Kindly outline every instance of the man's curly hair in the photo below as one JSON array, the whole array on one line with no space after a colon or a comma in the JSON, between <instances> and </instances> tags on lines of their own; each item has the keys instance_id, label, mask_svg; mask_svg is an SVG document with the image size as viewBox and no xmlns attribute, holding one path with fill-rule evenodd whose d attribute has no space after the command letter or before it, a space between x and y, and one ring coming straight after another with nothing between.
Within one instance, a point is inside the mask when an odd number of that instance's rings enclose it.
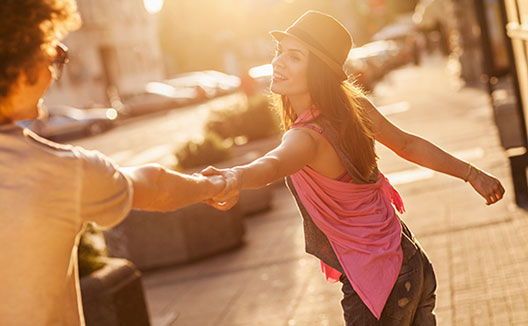
<instances>
[{"instance_id":1,"label":"man's curly hair","mask_svg":"<svg viewBox=\"0 0 528 326\"><path fill-rule=\"evenodd\" d=\"M75 0L2 0L0 4L0 103L6 98L20 74L24 71L28 77L28 81L34 83L37 77L32 71L38 61L43 57L43 53L54 54L54 42L61 39L70 31L77 29L80 25L80 20Z\"/></svg>"}]
</instances>

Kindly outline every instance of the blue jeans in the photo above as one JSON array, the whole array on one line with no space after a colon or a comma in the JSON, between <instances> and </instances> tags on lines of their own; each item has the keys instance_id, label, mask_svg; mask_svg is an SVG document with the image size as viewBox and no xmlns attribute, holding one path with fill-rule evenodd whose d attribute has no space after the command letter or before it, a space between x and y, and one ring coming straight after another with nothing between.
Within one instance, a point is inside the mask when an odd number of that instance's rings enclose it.
<instances>
[{"instance_id":1,"label":"blue jeans","mask_svg":"<svg viewBox=\"0 0 528 326\"><path fill-rule=\"evenodd\" d=\"M402 241L403 261L401 270L397 280L392 290L379 320L376 319L354 290L344 273L340 278L344 296L341 302L344 312L346 326L431 326L436 325L436 319L433 311L436 298L435 292L436 288L436 280L432 265L424 251L406 226L402 222Z\"/></svg>"}]
</instances>

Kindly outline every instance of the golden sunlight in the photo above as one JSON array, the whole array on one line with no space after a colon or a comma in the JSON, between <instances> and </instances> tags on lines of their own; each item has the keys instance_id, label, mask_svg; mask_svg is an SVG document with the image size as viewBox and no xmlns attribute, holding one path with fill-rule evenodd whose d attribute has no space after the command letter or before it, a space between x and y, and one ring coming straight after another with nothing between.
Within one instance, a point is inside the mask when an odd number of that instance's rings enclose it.
<instances>
[{"instance_id":1,"label":"golden sunlight","mask_svg":"<svg viewBox=\"0 0 528 326\"><path fill-rule=\"evenodd\" d=\"M148 13L153 14L157 13L161 10L163 6L164 0L143 0L144 6Z\"/></svg>"}]
</instances>

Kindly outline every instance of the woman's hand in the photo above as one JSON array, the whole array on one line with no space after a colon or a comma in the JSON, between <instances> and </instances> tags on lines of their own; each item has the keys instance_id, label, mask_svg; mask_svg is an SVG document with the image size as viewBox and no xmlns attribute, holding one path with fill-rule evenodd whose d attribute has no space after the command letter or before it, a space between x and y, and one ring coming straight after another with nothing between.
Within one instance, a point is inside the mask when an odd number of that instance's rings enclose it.
<instances>
[{"instance_id":1,"label":"woman's hand","mask_svg":"<svg viewBox=\"0 0 528 326\"><path fill-rule=\"evenodd\" d=\"M201 174L208 177L221 176L225 182L225 186L222 191L205 202L211 206L217 209L222 210L228 210L234 206L238 201L240 193L240 174L237 170L233 169L218 169L214 167L210 166L209 167L201 171Z\"/></svg>"},{"instance_id":2,"label":"woman's hand","mask_svg":"<svg viewBox=\"0 0 528 326\"><path fill-rule=\"evenodd\" d=\"M204 186L205 190L204 192L208 199L214 197L223 192L227 183L226 182L222 175L217 175L205 176L200 173L193 173L191 176L198 182L203 181Z\"/></svg>"},{"instance_id":3,"label":"woman's hand","mask_svg":"<svg viewBox=\"0 0 528 326\"><path fill-rule=\"evenodd\" d=\"M470 168L469 174L467 180L472 186L480 195L486 199L486 204L490 205L495 203L502 199L505 191L502 185L498 179L494 177L483 171L482 171L471 165L470 164L469 170Z\"/></svg>"}]
</instances>

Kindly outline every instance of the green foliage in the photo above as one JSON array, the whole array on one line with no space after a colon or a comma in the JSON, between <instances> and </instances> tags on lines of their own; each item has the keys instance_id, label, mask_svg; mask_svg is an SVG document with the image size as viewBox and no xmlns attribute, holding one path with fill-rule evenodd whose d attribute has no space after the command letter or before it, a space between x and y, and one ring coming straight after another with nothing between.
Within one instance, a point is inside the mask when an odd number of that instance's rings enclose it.
<instances>
[{"instance_id":1,"label":"green foliage","mask_svg":"<svg viewBox=\"0 0 528 326\"><path fill-rule=\"evenodd\" d=\"M205 165L212 164L228 159L231 155L231 151L232 143L224 141L220 136L213 132L206 132L204 138L198 141L192 140L186 143L180 150L175 153L178 163L177 170L183 170Z\"/></svg>"},{"instance_id":2,"label":"green foliage","mask_svg":"<svg viewBox=\"0 0 528 326\"><path fill-rule=\"evenodd\" d=\"M178 163L175 168L180 171L210 164L214 164L229 159L231 156L233 144L241 144L251 140L259 139L271 136L280 133L280 125L278 117L270 110L268 97L264 95L259 95L248 98L247 103L234 105L229 107L220 106L212 110L205 128L205 136L199 140L190 140L179 150L175 153Z\"/></svg>"},{"instance_id":3,"label":"green foliage","mask_svg":"<svg viewBox=\"0 0 528 326\"><path fill-rule=\"evenodd\" d=\"M78 260L80 277L85 276L101 268L105 265L104 260L108 255L106 249L104 238L102 231L96 228L95 224L88 223L85 227L81 235L78 250Z\"/></svg>"},{"instance_id":4,"label":"green foliage","mask_svg":"<svg viewBox=\"0 0 528 326\"><path fill-rule=\"evenodd\" d=\"M230 139L237 143L239 139L243 138L247 141L255 140L279 134L280 132L280 122L278 116L271 110L268 96L261 94L248 98L248 104L246 108L239 108L212 112L206 125L207 132L213 132L225 139Z\"/></svg>"}]
</instances>

